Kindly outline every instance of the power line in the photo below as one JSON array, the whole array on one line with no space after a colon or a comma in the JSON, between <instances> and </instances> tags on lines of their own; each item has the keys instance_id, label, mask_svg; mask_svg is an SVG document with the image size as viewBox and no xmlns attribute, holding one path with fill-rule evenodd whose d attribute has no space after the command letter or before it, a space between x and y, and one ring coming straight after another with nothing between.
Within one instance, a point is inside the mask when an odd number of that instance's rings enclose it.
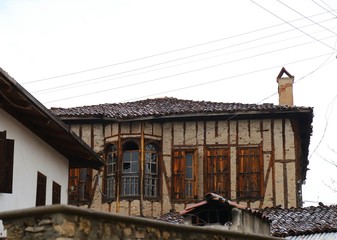
<instances>
[{"instance_id":1,"label":"power line","mask_svg":"<svg viewBox=\"0 0 337 240\"><path fill-rule=\"evenodd\" d=\"M303 31L299 28L292 24L288 21L285 20L272 12L264 7L257 3L252 0L249 0L264 10L281 20L288 24L294 28L298 30L304 34L318 42L327 47L333 50L336 50L327 44L312 36Z\"/></svg>"},{"instance_id":2,"label":"power line","mask_svg":"<svg viewBox=\"0 0 337 240\"><path fill-rule=\"evenodd\" d=\"M50 77L39 79L23 83L24 84L29 84L59 78L93 71L102 69L106 68L134 62L142 60L159 56L166 55L172 53L181 51L198 47L214 43L242 36L257 32L262 31L279 26L286 24L284 23L283 23L275 25L266 27L251 31L227 37L198 44L181 48L164 52L156 54L146 56L129 60L111 64L93 68L82 70L64 74L62 74ZM326 12L316 14L309 17L318 16L324 14L326 14ZM290 22L295 22L303 19L296 19Z\"/></svg>"},{"instance_id":3,"label":"power line","mask_svg":"<svg viewBox=\"0 0 337 240\"><path fill-rule=\"evenodd\" d=\"M312 0L315 4L319 6L323 9L330 13L334 16L337 17L337 15L336 15L331 12L335 11L336 11L336 10L332 8L327 4L323 1L321 0L321 2L323 2L326 6L330 8L330 10L327 9L321 5L316 2L317 1Z\"/></svg>"},{"instance_id":4,"label":"power line","mask_svg":"<svg viewBox=\"0 0 337 240\"><path fill-rule=\"evenodd\" d=\"M178 88L173 90L163 92L150 95L141 97L142 98L160 94L176 91L199 86L222 81L233 78L240 77L246 75L264 71L272 69L278 67L278 68L284 66L285 64L284 64L276 66L262 69L236 75L211 81L190 86L182 88ZM129 84L130 85L125 85L123 86L110 89L106 89L99 91L83 94L69 97L60 99L58 99L46 102L44 103L50 103L57 102L62 100L66 100L80 97L87 96L99 93L118 89L133 86L137 84ZM325 56L328 54L323 54L317 56L304 59L301 60L288 63L287 64L292 64L304 61L306 61ZM161 78L154 79L146 81L147 82L150 82L158 80L163 78ZM146 82L143 82L142 83L138 83L137 85L141 84ZM168 76L166 77L171 77L175 75L170 75L172 76ZM185 71L184 74L186 73ZM180 74L175 74L178 75Z\"/></svg>"},{"instance_id":5,"label":"power line","mask_svg":"<svg viewBox=\"0 0 337 240\"><path fill-rule=\"evenodd\" d=\"M323 133L320 140L317 145L314 149L312 153L309 157L308 160L312 159L311 158L315 153L319 147L323 140L325 136L327 129L329 120L328 122L328 118L330 117L327 117L327 113L330 106L336 99L337 98L337 94L330 102L328 105L327 109L326 110L325 119L326 121ZM327 58L325 62L323 62L319 68L324 65L329 58L330 57L332 56L334 52L332 52L328 58ZM334 47L335 45L336 47L337 41L336 39Z\"/></svg>"},{"instance_id":6,"label":"power line","mask_svg":"<svg viewBox=\"0 0 337 240\"><path fill-rule=\"evenodd\" d=\"M305 16L296 10L292 8L286 4L279 0L276 0L280 3L293 11L300 15L304 18L310 21L320 27L334 34L335 35L337 35L336 33L327 28L320 24Z\"/></svg>"},{"instance_id":7,"label":"power line","mask_svg":"<svg viewBox=\"0 0 337 240\"><path fill-rule=\"evenodd\" d=\"M258 38L248 41L235 44L221 48L215 49L208 51L176 59L158 63L143 67L129 70L99 77L92 78L72 83L40 90L34 92L32 93L37 93L44 94L61 90L68 89L91 84L95 83L99 83L118 79L137 75L156 71L160 70L174 67L189 64L195 62L202 61L211 58L219 57L224 55L224 54L206 58L188 62L184 63L147 71L143 72L126 75L119 77L107 79L100 81L94 81L108 77L116 76L149 68L162 65L173 62L190 58L203 55L214 52L234 47L253 42L285 33L291 31L295 31L295 29L289 30L273 34ZM264 47L269 45L294 39L300 37L293 37L295 38L290 38L272 42L267 44L260 45L232 52L225 54L231 54L245 51L257 48L262 46ZM310 25L303 26L303 28L309 26L314 25L312 24ZM327 20L320 21L323 22L332 20L331 19Z\"/></svg>"},{"instance_id":8,"label":"power line","mask_svg":"<svg viewBox=\"0 0 337 240\"><path fill-rule=\"evenodd\" d=\"M249 56L245 56L245 57L225 62L201 68L191 70L178 73L170 75L152 79L139 82L135 83L132 83L120 86L92 92L90 93L82 94L52 101L46 102L49 103L56 102L62 100L71 99L79 97L91 95L104 92L111 91L128 87L132 87L134 86L143 84L157 81L165 79L191 73L217 67L228 64L241 61L260 56L285 50L291 48L293 48L304 45L305 44L297 44L299 45L292 45L294 46L279 49L258 54ZM307 41L306 45L312 42L308 42Z\"/></svg>"}]
</instances>

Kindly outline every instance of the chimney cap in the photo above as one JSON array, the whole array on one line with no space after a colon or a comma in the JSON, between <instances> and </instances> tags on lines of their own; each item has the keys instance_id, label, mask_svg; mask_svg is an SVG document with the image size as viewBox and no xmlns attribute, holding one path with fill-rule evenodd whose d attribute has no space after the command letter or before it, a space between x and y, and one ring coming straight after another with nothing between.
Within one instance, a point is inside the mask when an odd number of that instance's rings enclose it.
<instances>
[{"instance_id":1,"label":"chimney cap","mask_svg":"<svg viewBox=\"0 0 337 240\"><path fill-rule=\"evenodd\" d=\"M292 76L283 66L278 76L277 75L277 79L283 78L281 77L285 74L290 78L294 78L294 76Z\"/></svg>"}]
</instances>

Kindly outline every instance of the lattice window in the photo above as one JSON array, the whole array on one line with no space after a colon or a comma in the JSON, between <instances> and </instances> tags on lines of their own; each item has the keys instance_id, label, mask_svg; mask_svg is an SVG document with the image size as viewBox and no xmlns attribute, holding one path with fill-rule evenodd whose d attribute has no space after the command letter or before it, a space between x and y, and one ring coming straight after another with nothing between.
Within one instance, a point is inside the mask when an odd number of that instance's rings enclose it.
<instances>
[{"instance_id":1,"label":"lattice window","mask_svg":"<svg viewBox=\"0 0 337 240\"><path fill-rule=\"evenodd\" d=\"M116 197L116 176L118 156L117 153L117 149L115 145L110 145L108 148L107 157L106 176L106 182L105 187L106 198L107 200L111 200Z\"/></svg>"},{"instance_id":2,"label":"lattice window","mask_svg":"<svg viewBox=\"0 0 337 240\"><path fill-rule=\"evenodd\" d=\"M124 196L135 196L139 195L139 152L138 145L131 141L126 143L125 143L123 147L123 156L122 177L122 182L121 195Z\"/></svg>"},{"instance_id":3,"label":"lattice window","mask_svg":"<svg viewBox=\"0 0 337 240\"><path fill-rule=\"evenodd\" d=\"M145 146L145 183L144 181L145 187L145 196L148 197L157 197L158 195L158 171L159 155L159 151L157 145L150 143Z\"/></svg>"}]
</instances>

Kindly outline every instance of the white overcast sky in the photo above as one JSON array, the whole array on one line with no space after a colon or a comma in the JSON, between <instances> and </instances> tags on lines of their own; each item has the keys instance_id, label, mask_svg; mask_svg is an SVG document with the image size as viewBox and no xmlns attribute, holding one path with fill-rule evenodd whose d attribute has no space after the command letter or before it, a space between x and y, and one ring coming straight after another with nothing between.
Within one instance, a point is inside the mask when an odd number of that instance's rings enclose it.
<instances>
[{"instance_id":1,"label":"white overcast sky","mask_svg":"<svg viewBox=\"0 0 337 240\"><path fill-rule=\"evenodd\" d=\"M296 106L314 107L313 135L311 139L309 166L304 192L305 205L316 205L319 200L326 204L337 203L337 193L328 188L332 179L337 180L337 168L326 161L337 161L337 144L336 137L337 127L336 88L337 72L337 2L333 0L253 0L231 1L213 0L59 0L0 0L0 66L47 107L68 107L129 101L166 96L192 100L252 103L278 103L276 77L283 66L295 77L294 100Z\"/></svg>"}]
</instances>

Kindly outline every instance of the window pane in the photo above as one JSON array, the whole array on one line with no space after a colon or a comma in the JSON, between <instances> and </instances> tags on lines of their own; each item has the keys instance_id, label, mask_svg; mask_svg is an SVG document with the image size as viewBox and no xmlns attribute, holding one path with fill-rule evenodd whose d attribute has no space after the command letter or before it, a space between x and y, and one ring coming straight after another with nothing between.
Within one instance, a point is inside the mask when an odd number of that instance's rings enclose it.
<instances>
[{"instance_id":1,"label":"window pane","mask_svg":"<svg viewBox=\"0 0 337 240\"><path fill-rule=\"evenodd\" d=\"M151 164L151 173L153 174L157 174L157 164Z\"/></svg>"},{"instance_id":2,"label":"window pane","mask_svg":"<svg viewBox=\"0 0 337 240\"><path fill-rule=\"evenodd\" d=\"M131 151L132 157L132 161L138 161L138 153L139 155L138 151L133 151L132 153Z\"/></svg>"},{"instance_id":3,"label":"window pane","mask_svg":"<svg viewBox=\"0 0 337 240\"><path fill-rule=\"evenodd\" d=\"M108 165L107 168L107 174L110 175L113 173L113 165Z\"/></svg>"},{"instance_id":4,"label":"window pane","mask_svg":"<svg viewBox=\"0 0 337 240\"><path fill-rule=\"evenodd\" d=\"M130 171L131 169L130 164L131 163L123 163L123 173L131 172Z\"/></svg>"},{"instance_id":5,"label":"window pane","mask_svg":"<svg viewBox=\"0 0 337 240\"><path fill-rule=\"evenodd\" d=\"M188 167L192 166L192 163L193 157L192 153L186 153L186 167Z\"/></svg>"},{"instance_id":6,"label":"window pane","mask_svg":"<svg viewBox=\"0 0 337 240\"><path fill-rule=\"evenodd\" d=\"M124 152L123 155L123 161L125 162L129 162L130 160L130 152L126 151L128 152Z\"/></svg>"},{"instance_id":7,"label":"window pane","mask_svg":"<svg viewBox=\"0 0 337 240\"><path fill-rule=\"evenodd\" d=\"M190 168L186 168L186 179L191 179L193 177L192 172L192 168L188 167Z\"/></svg>"},{"instance_id":8,"label":"window pane","mask_svg":"<svg viewBox=\"0 0 337 240\"><path fill-rule=\"evenodd\" d=\"M134 162L132 162L132 167L131 172L133 173L137 173L138 171L138 160Z\"/></svg>"}]
</instances>

